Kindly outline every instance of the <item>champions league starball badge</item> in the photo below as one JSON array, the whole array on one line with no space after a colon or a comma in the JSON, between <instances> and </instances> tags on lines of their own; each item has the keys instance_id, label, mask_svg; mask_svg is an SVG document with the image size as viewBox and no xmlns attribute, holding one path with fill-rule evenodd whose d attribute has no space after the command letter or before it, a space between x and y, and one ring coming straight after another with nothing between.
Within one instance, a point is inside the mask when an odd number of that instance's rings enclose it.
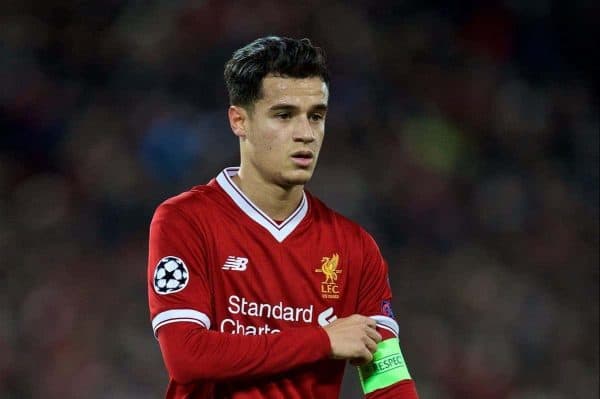
<instances>
[{"instance_id":1,"label":"champions league starball badge","mask_svg":"<svg viewBox=\"0 0 600 399\"><path fill-rule=\"evenodd\" d=\"M154 274L153 283L155 292L161 295L169 294L181 291L186 287L189 280L189 272L184 262L180 258L173 256L168 256L161 259L156 266Z\"/></svg>"},{"instance_id":2,"label":"champions league starball badge","mask_svg":"<svg viewBox=\"0 0 600 399\"><path fill-rule=\"evenodd\" d=\"M394 314L392 310L391 302L388 300L383 300L381 305L381 309L382 313L393 319L395 318Z\"/></svg>"}]
</instances>

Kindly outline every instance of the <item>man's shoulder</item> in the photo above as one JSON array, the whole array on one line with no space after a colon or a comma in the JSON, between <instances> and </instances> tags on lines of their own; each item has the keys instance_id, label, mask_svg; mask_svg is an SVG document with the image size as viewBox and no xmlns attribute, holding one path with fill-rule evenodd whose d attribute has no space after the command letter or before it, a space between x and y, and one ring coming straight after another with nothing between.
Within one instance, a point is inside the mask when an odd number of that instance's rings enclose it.
<instances>
[{"instance_id":1,"label":"man's shoulder","mask_svg":"<svg viewBox=\"0 0 600 399\"><path fill-rule=\"evenodd\" d=\"M171 197L160 203L155 212L155 215L160 214L170 214L177 213L181 215L192 216L197 216L214 212L217 205L220 201L221 192L211 183L195 186L190 189L179 194Z\"/></svg>"},{"instance_id":2,"label":"man's shoulder","mask_svg":"<svg viewBox=\"0 0 600 399\"><path fill-rule=\"evenodd\" d=\"M313 217L318 221L322 223L333 225L347 232L361 235L370 235L360 224L330 207L317 197L311 193L307 193L307 195L310 199L310 203L313 207Z\"/></svg>"}]
</instances>

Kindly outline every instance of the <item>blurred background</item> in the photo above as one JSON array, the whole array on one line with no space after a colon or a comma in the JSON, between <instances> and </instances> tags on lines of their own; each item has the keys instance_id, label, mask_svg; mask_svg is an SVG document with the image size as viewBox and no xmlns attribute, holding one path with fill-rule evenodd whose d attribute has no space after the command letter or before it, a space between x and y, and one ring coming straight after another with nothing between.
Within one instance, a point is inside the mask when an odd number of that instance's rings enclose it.
<instances>
[{"instance_id":1,"label":"blurred background","mask_svg":"<svg viewBox=\"0 0 600 399\"><path fill-rule=\"evenodd\" d=\"M0 398L113 398L118 399L163 398L167 378L150 324L145 283L148 227L154 208L166 198L208 180L224 167L238 165L237 144L226 120L227 96L222 77L223 66L234 50L256 38L270 34L309 38L326 49L333 78L325 146L309 189L344 214L362 223L377 238L388 261L403 351L423 399L598 399L599 351L598 342L599 142L597 32L600 8L594 1L326 1L53 1L2 1L0 20ZM355 371L348 370L342 398L361 398Z\"/></svg>"}]
</instances>

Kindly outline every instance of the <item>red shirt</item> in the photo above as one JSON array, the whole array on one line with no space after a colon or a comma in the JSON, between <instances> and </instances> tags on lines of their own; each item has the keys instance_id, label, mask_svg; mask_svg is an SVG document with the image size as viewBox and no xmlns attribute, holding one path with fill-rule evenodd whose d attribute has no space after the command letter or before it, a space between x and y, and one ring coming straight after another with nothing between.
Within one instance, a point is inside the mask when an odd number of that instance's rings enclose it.
<instances>
[{"instance_id":1,"label":"red shirt","mask_svg":"<svg viewBox=\"0 0 600 399\"><path fill-rule=\"evenodd\" d=\"M265 398L308 399L338 398L345 362L329 359L330 341L322 327L339 317L346 317L356 313L374 317L384 339L398 335L398 326L389 307L392 294L387 279L387 267L374 240L358 225L328 208L316 198L305 192L300 204L290 217L277 224L253 204L237 187L230 178L237 173L237 168L227 168L210 182L168 200L159 206L151 223L148 274L149 303L153 329L158 338L170 378L166 398L215 398L254 399ZM372 393L368 397L417 398L411 380Z\"/></svg>"}]
</instances>

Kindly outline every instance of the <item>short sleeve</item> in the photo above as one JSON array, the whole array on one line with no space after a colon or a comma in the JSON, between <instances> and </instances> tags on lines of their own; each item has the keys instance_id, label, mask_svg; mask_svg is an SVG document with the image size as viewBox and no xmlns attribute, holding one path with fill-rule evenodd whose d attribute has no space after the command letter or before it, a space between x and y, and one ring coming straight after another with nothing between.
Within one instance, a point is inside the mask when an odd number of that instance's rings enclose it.
<instances>
[{"instance_id":1,"label":"short sleeve","mask_svg":"<svg viewBox=\"0 0 600 399\"><path fill-rule=\"evenodd\" d=\"M388 266L382 255L374 239L367 233L362 230L363 267L359 291L358 308L358 313L372 318L376 320L378 329L385 339L388 338L397 337L399 328L394 316L391 305L392 295L388 277Z\"/></svg>"},{"instance_id":2,"label":"short sleeve","mask_svg":"<svg viewBox=\"0 0 600 399\"><path fill-rule=\"evenodd\" d=\"M148 272L147 270L149 304L153 330L156 337L161 326L171 323L180 322L188 322L195 323L209 329L211 325L211 294L208 281L204 236L198 227L194 226L190 219L174 205L166 203L158 207L151 222L149 240Z\"/></svg>"}]
</instances>

